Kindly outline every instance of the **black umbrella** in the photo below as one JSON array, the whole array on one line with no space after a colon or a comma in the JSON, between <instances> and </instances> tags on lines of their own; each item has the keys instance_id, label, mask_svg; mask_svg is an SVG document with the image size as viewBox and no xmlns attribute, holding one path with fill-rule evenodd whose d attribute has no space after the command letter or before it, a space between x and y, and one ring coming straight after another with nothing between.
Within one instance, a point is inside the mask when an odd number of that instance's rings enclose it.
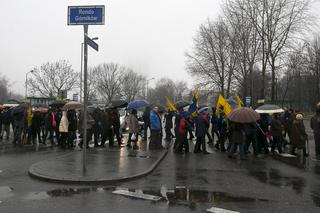
<instances>
[{"instance_id":1,"label":"black umbrella","mask_svg":"<svg viewBox=\"0 0 320 213\"><path fill-rule=\"evenodd\" d=\"M106 106L109 108L124 108L128 106L128 102L127 102L123 100L115 100L111 101L111 103Z\"/></svg>"},{"instance_id":2,"label":"black umbrella","mask_svg":"<svg viewBox=\"0 0 320 213\"><path fill-rule=\"evenodd\" d=\"M56 101L55 101L48 105L51 107L54 108L62 108L67 102L62 100L58 100Z\"/></svg>"},{"instance_id":3,"label":"black umbrella","mask_svg":"<svg viewBox=\"0 0 320 213\"><path fill-rule=\"evenodd\" d=\"M183 108L190 105L190 103L186 101L180 100L182 101L179 101L175 103L175 107L178 109Z\"/></svg>"},{"instance_id":4,"label":"black umbrella","mask_svg":"<svg viewBox=\"0 0 320 213\"><path fill-rule=\"evenodd\" d=\"M14 109L13 107L12 114L17 114L22 112L26 112L29 106L26 104L21 104L16 107Z\"/></svg>"}]
</instances>

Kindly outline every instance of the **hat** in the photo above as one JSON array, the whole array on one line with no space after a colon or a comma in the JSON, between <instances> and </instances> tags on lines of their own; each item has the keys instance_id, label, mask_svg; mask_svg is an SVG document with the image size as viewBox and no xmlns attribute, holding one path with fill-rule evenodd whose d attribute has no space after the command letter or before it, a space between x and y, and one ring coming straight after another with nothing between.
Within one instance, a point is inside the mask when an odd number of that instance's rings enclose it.
<instances>
[{"instance_id":1,"label":"hat","mask_svg":"<svg viewBox=\"0 0 320 213\"><path fill-rule=\"evenodd\" d=\"M303 115L301 114L297 114L296 117L297 120L303 120Z\"/></svg>"}]
</instances>

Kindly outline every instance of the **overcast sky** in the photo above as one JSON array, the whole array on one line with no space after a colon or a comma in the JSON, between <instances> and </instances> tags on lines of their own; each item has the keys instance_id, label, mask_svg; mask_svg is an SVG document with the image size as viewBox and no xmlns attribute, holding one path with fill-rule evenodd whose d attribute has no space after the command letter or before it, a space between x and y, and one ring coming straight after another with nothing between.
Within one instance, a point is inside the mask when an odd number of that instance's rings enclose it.
<instances>
[{"instance_id":1,"label":"overcast sky","mask_svg":"<svg viewBox=\"0 0 320 213\"><path fill-rule=\"evenodd\" d=\"M115 62L132 68L137 72L158 79L162 77L169 77L175 80L186 80L192 85L192 80L185 70L185 51L190 50L192 45L192 39L197 32L199 25L209 18L214 19L220 12L222 0L89 0L53 0L49 1L37 0L1 0L1 9L0 18L1 22L0 63L0 72L8 77L13 83L13 89L17 92L24 94L25 73L34 67L48 61L55 61L61 59L68 59L76 71L80 71L80 46L83 39L83 26L67 26L67 6L93 4L106 5L106 24L101 26L89 26L89 37L99 37L100 52L89 50L89 67L105 62ZM320 8L318 4L315 8Z\"/></svg>"}]
</instances>

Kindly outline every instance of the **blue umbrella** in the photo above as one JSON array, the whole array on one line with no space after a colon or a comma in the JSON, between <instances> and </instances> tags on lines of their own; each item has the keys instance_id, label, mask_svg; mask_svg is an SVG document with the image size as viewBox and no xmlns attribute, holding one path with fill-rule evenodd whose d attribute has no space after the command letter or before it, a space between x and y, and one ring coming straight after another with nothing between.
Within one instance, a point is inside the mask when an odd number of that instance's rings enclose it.
<instances>
[{"instance_id":1,"label":"blue umbrella","mask_svg":"<svg viewBox=\"0 0 320 213\"><path fill-rule=\"evenodd\" d=\"M149 106L149 102L148 102L145 100L138 100L136 101L130 102L127 107L127 109L136 109Z\"/></svg>"}]
</instances>

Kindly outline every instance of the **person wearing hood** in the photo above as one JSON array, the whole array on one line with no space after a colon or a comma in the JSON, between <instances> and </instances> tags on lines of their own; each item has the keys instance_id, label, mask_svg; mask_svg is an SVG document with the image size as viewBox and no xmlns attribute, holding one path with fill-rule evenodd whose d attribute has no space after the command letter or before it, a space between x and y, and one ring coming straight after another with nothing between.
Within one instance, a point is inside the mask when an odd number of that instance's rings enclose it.
<instances>
[{"instance_id":1,"label":"person wearing hood","mask_svg":"<svg viewBox=\"0 0 320 213\"><path fill-rule=\"evenodd\" d=\"M320 102L319 102L316 107L316 113L311 119L310 124L314 134L315 148L316 156L319 160L320 158Z\"/></svg>"},{"instance_id":2,"label":"person wearing hood","mask_svg":"<svg viewBox=\"0 0 320 213\"><path fill-rule=\"evenodd\" d=\"M59 126L60 138L60 142L61 142L60 146L63 148L65 147L67 138L68 138L68 134L69 122L67 117L67 113L68 112L64 111L63 110L62 115Z\"/></svg>"},{"instance_id":3,"label":"person wearing hood","mask_svg":"<svg viewBox=\"0 0 320 213\"><path fill-rule=\"evenodd\" d=\"M289 130L290 134L289 134L291 146L291 154L295 156L295 152L296 148L301 149L303 149L303 154L306 158L308 155L306 151L306 142L308 138L308 136L305 130L305 127L303 121L303 116L302 114L298 114L297 113L296 118L293 122L292 127L291 125L291 130Z\"/></svg>"},{"instance_id":4,"label":"person wearing hood","mask_svg":"<svg viewBox=\"0 0 320 213\"><path fill-rule=\"evenodd\" d=\"M188 116L189 116L188 112L182 111L180 111L179 122L176 137L177 144L176 145L174 148L174 152L177 153L182 153L183 149L185 153L189 153L189 145L187 136L188 132L189 127L190 129L190 124L188 120Z\"/></svg>"}]
</instances>

